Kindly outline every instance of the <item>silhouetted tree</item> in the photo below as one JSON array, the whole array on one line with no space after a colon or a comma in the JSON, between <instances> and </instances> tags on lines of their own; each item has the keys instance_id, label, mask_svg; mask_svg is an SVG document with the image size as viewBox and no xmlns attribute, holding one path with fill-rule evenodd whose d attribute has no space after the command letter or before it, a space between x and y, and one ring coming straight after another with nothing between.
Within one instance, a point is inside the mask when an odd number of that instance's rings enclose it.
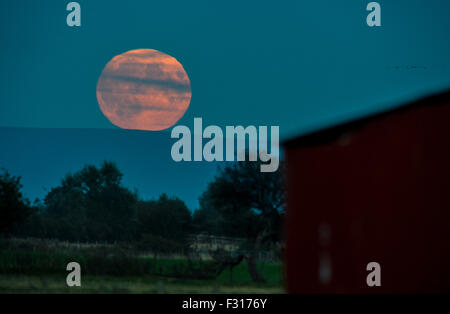
<instances>
[{"instance_id":1,"label":"silhouetted tree","mask_svg":"<svg viewBox=\"0 0 450 314\"><path fill-rule=\"evenodd\" d=\"M20 222L24 221L30 212L29 203L22 195L21 190L22 186L20 182L20 177L11 176L8 171L3 171L0 174L0 234L7 234Z\"/></svg>"},{"instance_id":2,"label":"silhouetted tree","mask_svg":"<svg viewBox=\"0 0 450 314\"><path fill-rule=\"evenodd\" d=\"M169 198L166 194L162 194L158 200L146 201L137 202L136 209L137 229L140 235L151 235L154 237L159 237L173 241L181 244L185 244L187 237L191 230L191 213L183 201L177 198Z\"/></svg>"},{"instance_id":3,"label":"silhouetted tree","mask_svg":"<svg viewBox=\"0 0 450 314\"><path fill-rule=\"evenodd\" d=\"M193 227L196 233L205 233L214 235L235 237L252 238L256 237L258 232L259 224L255 223L259 220L258 214L245 207L234 206L234 210L224 210L223 206L216 207L215 198L211 196L212 191L208 190L199 197L200 208L193 213Z\"/></svg>"},{"instance_id":4,"label":"silhouetted tree","mask_svg":"<svg viewBox=\"0 0 450 314\"><path fill-rule=\"evenodd\" d=\"M281 228L281 217L284 210L285 196L283 180L284 163L280 163L280 169L276 172L269 172L265 173L260 171L260 162L247 161L245 162L238 162L231 164L219 169L219 172L214 181L209 184L207 189L202 195L200 200L204 207L208 208L212 208L226 220L238 219L240 217L251 217L253 225L257 229L255 234L253 251L248 258L249 271L254 282L263 282L265 281L258 271L256 265L257 254L266 243L279 240Z\"/></svg>"},{"instance_id":5,"label":"silhouetted tree","mask_svg":"<svg viewBox=\"0 0 450 314\"><path fill-rule=\"evenodd\" d=\"M56 222L65 229L56 233L58 238L68 237L68 240L99 240L104 241L127 240L131 238L131 223L134 216L133 210L138 196L122 185L122 174L113 162L105 162L99 167L88 165L73 174L67 174L58 187L52 188L45 198L44 202L50 223Z\"/></svg>"}]
</instances>

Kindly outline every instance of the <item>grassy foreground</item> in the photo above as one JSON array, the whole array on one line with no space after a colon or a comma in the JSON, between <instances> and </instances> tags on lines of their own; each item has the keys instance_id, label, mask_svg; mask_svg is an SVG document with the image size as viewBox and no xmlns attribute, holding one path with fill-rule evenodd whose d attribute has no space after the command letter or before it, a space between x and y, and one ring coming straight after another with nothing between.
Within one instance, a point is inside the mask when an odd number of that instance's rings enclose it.
<instances>
[{"instance_id":1,"label":"grassy foreground","mask_svg":"<svg viewBox=\"0 0 450 314\"><path fill-rule=\"evenodd\" d=\"M267 263L259 265L260 270L267 282L263 284L256 284L252 282L248 270L247 263L243 262L234 268L231 279L229 269L225 269L217 278L204 279L198 279L187 276L188 260L181 258L155 258L119 247L83 247L50 243L33 240L34 241L5 241L0 244L0 293L283 293L282 282L283 272L281 263ZM66 282L66 277L68 273L65 269L67 264L72 261L77 261L81 266L81 287L67 287ZM199 261L190 261L195 268L205 267L205 262Z\"/></svg>"},{"instance_id":2,"label":"grassy foreground","mask_svg":"<svg viewBox=\"0 0 450 314\"><path fill-rule=\"evenodd\" d=\"M67 287L65 275L36 275L14 274L0 274L0 293L283 293L281 282L281 264L268 264L264 265L263 273L268 282L264 284L255 284L251 282L245 263L236 267L233 271L233 281L230 283L229 270L225 270L221 275L214 280L181 280L172 278L152 276L131 277L111 276L98 276L82 275L82 287Z\"/></svg>"}]
</instances>

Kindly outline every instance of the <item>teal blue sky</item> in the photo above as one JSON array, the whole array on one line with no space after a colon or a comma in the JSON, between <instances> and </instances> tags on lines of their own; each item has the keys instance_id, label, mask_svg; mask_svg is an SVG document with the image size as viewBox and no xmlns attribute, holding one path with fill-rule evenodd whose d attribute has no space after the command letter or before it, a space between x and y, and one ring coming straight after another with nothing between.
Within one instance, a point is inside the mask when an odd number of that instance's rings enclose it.
<instances>
[{"instance_id":1,"label":"teal blue sky","mask_svg":"<svg viewBox=\"0 0 450 314\"><path fill-rule=\"evenodd\" d=\"M82 27L69 28L66 24L66 1L6 0L0 3L1 39L1 61L0 126L59 128L115 128L102 114L98 107L95 94L96 83L103 68L113 56L137 48L157 49L174 57L183 64L191 80L193 96L190 108L178 124L191 125L194 117L203 117L205 124L230 125L280 125L281 136L285 138L390 107L420 95L450 87L450 59L449 22L450 2L433 0L410 0L380 1L382 27L369 28L366 23L366 1L357 0L335 1L127 1L112 0L80 1L82 10Z\"/></svg>"},{"instance_id":2,"label":"teal blue sky","mask_svg":"<svg viewBox=\"0 0 450 314\"><path fill-rule=\"evenodd\" d=\"M171 139L168 132L149 132L120 130L109 122L100 111L96 97L96 83L103 68L111 58L126 51L142 48L156 49L174 57L183 65L191 80L192 98L190 107L178 124L192 126L194 117L203 117L203 125L279 125L282 140L392 107L420 96L450 88L450 1L428 0L381 0L381 27L369 28L366 23L366 0L264 1L222 1L80 0L82 12L80 28L69 28L66 23L68 1L4 0L0 3L1 59L0 88L0 166L22 177L25 195L31 199L44 197L51 187L56 186L68 171L75 171L89 163L98 165L104 160L114 160L124 173L124 183L131 188L137 188L144 199L157 197L162 192L181 197L192 210L198 207L197 199L213 176L217 165L205 162L195 163L175 163L170 156Z\"/></svg>"}]
</instances>

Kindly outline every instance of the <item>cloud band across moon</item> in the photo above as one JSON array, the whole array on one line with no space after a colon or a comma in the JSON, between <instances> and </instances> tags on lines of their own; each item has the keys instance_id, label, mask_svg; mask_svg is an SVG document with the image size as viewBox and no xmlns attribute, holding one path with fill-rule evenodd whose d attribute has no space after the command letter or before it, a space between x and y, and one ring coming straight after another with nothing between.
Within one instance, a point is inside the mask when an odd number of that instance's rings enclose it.
<instances>
[{"instance_id":1,"label":"cloud band across moon","mask_svg":"<svg viewBox=\"0 0 450 314\"><path fill-rule=\"evenodd\" d=\"M166 129L174 125L184 114L189 106L191 98L191 88L189 79L181 64L174 58L156 50L148 49L140 49L127 52L113 58L105 67L99 79L97 86L97 100L104 115L115 125L125 129L149 130L156 131Z\"/></svg>"}]
</instances>

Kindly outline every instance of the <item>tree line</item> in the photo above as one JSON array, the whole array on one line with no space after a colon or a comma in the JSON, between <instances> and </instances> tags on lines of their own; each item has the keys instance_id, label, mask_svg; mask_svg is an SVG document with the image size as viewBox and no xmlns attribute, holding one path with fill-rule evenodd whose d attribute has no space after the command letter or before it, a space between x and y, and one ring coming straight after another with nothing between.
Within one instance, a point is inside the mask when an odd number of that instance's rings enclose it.
<instances>
[{"instance_id":1,"label":"tree line","mask_svg":"<svg viewBox=\"0 0 450 314\"><path fill-rule=\"evenodd\" d=\"M23 196L20 178L4 170L0 174L0 234L4 236L30 237L54 239L76 242L135 242L144 247L162 251L179 250L186 246L188 235L202 233L251 239L257 251L266 243L281 240L281 222L284 211L284 193L282 171L271 173L263 173L259 171L259 162L240 162L232 163L218 169L217 175L210 183L199 199L200 208L192 213L181 199L163 194L156 200L142 200L137 191L133 191L123 185L123 174L114 162L106 161L99 166L87 165L77 172L66 174L59 185L51 189L45 197L32 203Z\"/></svg>"}]
</instances>

